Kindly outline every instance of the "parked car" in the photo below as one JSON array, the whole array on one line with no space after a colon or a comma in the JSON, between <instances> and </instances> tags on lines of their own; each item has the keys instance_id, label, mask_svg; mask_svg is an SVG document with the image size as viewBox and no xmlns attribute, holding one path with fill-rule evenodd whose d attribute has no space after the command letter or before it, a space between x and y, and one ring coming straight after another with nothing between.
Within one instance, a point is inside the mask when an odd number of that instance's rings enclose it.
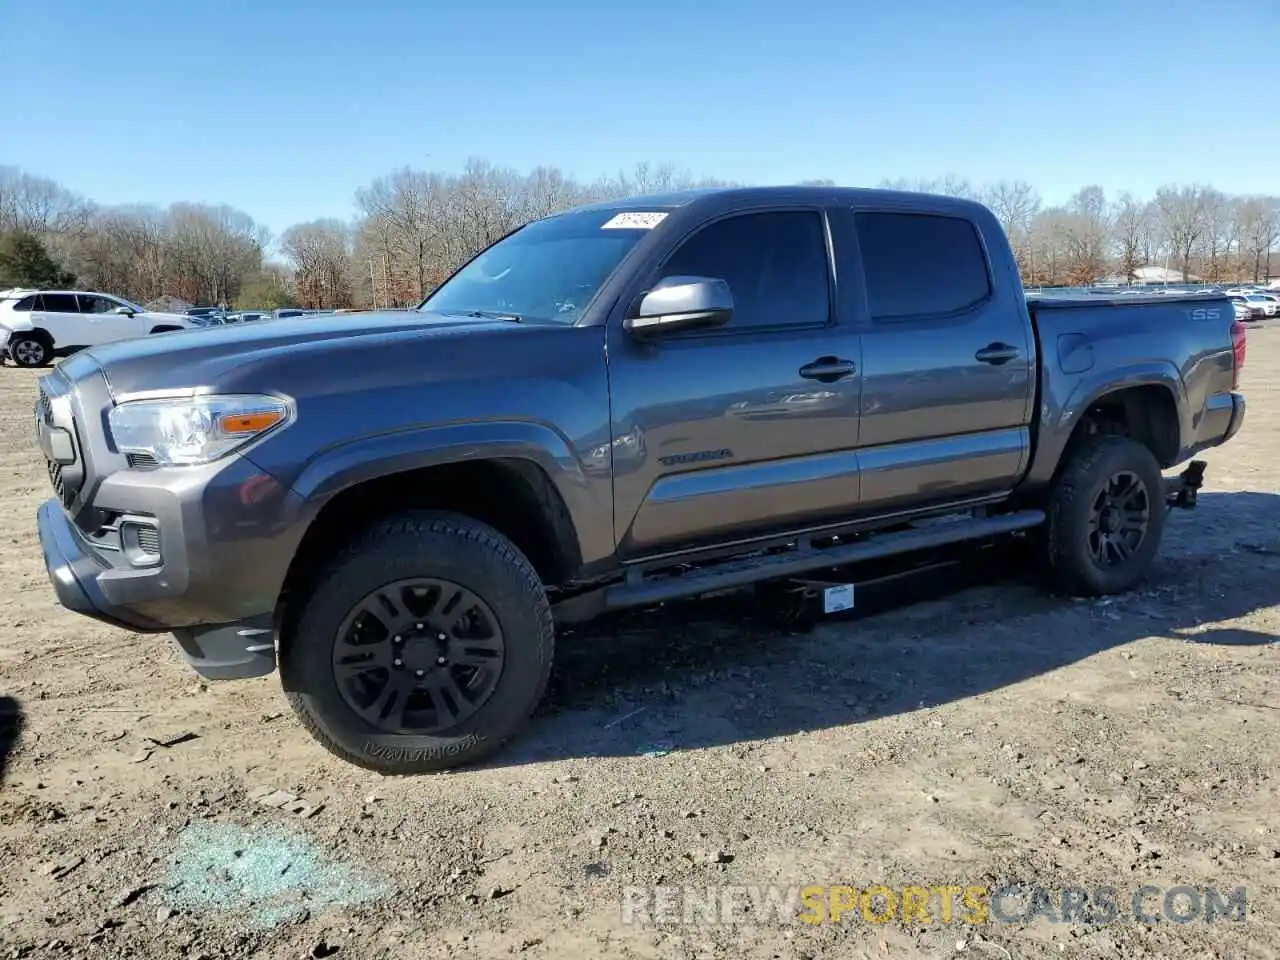
<instances>
[{"instance_id":1,"label":"parked car","mask_svg":"<svg viewBox=\"0 0 1280 960\"><path fill-rule=\"evenodd\" d=\"M1280 313L1280 294L1271 293L1266 291L1260 291L1250 298L1252 303L1255 299L1272 304L1274 308L1267 316L1274 316Z\"/></svg>"},{"instance_id":2,"label":"parked car","mask_svg":"<svg viewBox=\"0 0 1280 960\"><path fill-rule=\"evenodd\" d=\"M276 319L293 318L308 315L311 311L299 308L278 308L272 312L272 317Z\"/></svg>"},{"instance_id":3,"label":"parked car","mask_svg":"<svg viewBox=\"0 0 1280 960\"><path fill-rule=\"evenodd\" d=\"M1266 310L1263 304L1251 301L1249 297L1243 294L1232 294L1227 297L1233 305L1241 306L1247 311L1248 315L1247 319L1251 321L1261 320L1266 317Z\"/></svg>"},{"instance_id":4,"label":"parked car","mask_svg":"<svg viewBox=\"0 0 1280 960\"><path fill-rule=\"evenodd\" d=\"M137 337L186 329L194 326L191 318L181 314L152 312L121 298L100 292L13 289L0 292L0 347L17 366L43 367L56 357L80 349Z\"/></svg>"},{"instance_id":5,"label":"parked car","mask_svg":"<svg viewBox=\"0 0 1280 960\"><path fill-rule=\"evenodd\" d=\"M1253 292L1249 292L1242 295L1251 308L1260 308L1263 317L1275 317L1280 311L1280 302L1274 298L1264 294Z\"/></svg>"},{"instance_id":6,"label":"parked car","mask_svg":"<svg viewBox=\"0 0 1280 960\"><path fill-rule=\"evenodd\" d=\"M829 570L953 545L1022 533L1055 588L1085 597L1123 592L1141 581L1158 553L1168 508L1194 506L1206 465L1192 457L1235 436L1247 410L1238 386L1247 340L1226 299L1206 295L1026 298L1005 232L987 207L957 198L873 190L802 187L710 190L579 207L520 227L461 268L413 312L306 318L91 349L40 380L39 431L55 494L39 508L38 531L53 588L66 608L133 631L172 632L195 671L210 679L258 676L277 670L300 722L337 757L375 770L405 773L446 768L486 756L521 728L541 698L551 669L556 627L620 610ZM848 608L850 584L837 582L823 592L834 608Z\"/></svg>"}]
</instances>

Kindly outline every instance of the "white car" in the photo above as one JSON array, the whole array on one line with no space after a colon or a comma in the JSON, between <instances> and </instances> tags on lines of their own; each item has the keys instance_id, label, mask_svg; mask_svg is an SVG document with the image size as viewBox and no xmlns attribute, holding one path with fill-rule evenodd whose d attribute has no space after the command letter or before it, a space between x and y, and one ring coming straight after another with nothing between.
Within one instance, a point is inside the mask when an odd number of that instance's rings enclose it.
<instances>
[{"instance_id":1,"label":"white car","mask_svg":"<svg viewBox=\"0 0 1280 960\"><path fill-rule=\"evenodd\" d=\"M146 335L194 328L191 318L180 314L152 312L118 297L96 292L48 290L11 289L0 291L0 351L20 367L39 367L50 363L54 356L76 349L95 346Z\"/></svg>"},{"instance_id":2,"label":"white car","mask_svg":"<svg viewBox=\"0 0 1280 960\"><path fill-rule=\"evenodd\" d=\"M1260 307L1264 316L1270 318L1280 314L1280 302L1271 296L1250 291L1242 294L1251 307Z\"/></svg>"}]
</instances>

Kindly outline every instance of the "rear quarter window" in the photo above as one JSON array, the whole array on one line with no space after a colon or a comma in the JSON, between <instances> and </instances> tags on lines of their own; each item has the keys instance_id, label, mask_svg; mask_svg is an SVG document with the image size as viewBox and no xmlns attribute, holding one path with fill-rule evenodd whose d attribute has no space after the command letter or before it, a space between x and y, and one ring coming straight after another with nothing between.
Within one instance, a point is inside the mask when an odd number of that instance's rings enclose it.
<instances>
[{"instance_id":1,"label":"rear quarter window","mask_svg":"<svg viewBox=\"0 0 1280 960\"><path fill-rule=\"evenodd\" d=\"M14 312L30 312L34 307L36 299L36 295L30 295L16 301L11 308Z\"/></svg>"},{"instance_id":2,"label":"rear quarter window","mask_svg":"<svg viewBox=\"0 0 1280 960\"><path fill-rule=\"evenodd\" d=\"M941 316L971 309L987 299L993 290L985 251L974 225L965 218L930 214L864 212L854 216L865 277L869 309L873 321L897 321Z\"/></svg>"}]
</instances>

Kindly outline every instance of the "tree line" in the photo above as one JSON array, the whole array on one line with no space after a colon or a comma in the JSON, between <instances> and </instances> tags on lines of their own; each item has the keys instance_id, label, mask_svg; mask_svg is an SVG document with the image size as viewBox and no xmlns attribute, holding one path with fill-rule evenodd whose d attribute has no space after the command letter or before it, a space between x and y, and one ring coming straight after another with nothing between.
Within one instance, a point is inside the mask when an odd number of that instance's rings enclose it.
<instances>
[{"instance_id":1,"label":"tree line","mask_svg":"<svg viewBox=\"0 0 1280 960\"><path fill-rule=\"evenodd\" d=\"M100 290L145 303L167 296L198 304L267 308L295 304L320 308L415 305L472 254L521 224L582 203L644 193L730 184L681 172L671 165L643 164L616 176L585 183L555 168L540 167L526 173L474 159L457 173L404 168L379 178L356 192L350 220L322 219L290 226L277 238L249 214L225 205L179 202L168 207L100 205L40 175L0 166L0 286L71 286ZM946 176L934 181L884 181L880 186L974 198L989 205L1010 238L1026 285L1083 285L1107 276L1127 282L1143 267L1162 267L1211 282L1261 282L1280 269L1280 197L1229 195L1205 184L1163 186L1147 199L1125 192L1109 198L1100 186L1085 186L1062 205L1046 205L1034 185L1013 179L981 184Z\"/></svg>"}]
</instances>

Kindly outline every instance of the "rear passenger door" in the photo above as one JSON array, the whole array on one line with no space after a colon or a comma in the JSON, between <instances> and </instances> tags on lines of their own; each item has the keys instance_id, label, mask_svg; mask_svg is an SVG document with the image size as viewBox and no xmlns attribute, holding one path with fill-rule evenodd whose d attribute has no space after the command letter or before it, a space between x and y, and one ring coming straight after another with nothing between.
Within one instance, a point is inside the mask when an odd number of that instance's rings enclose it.
<instances>
[{"instance_id":1,"label":"rear passenger door","mask_svg":"<svg viewBox=\"0 0 1280 960\"><path fill-rule=\"evenodd\" d=\"M864 286L863 345L863 392L859 455L863 511L882 513L1005 492L1014 485L1029 457L1035 356L1026 303L1019 287L1002 274L996 280L984 237L975 223L964 216L919 212L908 209L857 209L843 226L839 263L858 266Z\"/></svg>"},{"instance_id":2,"label":"rear passenger door","mask_svg":"<svg viewBox=\"0 0 1280 960\"><path fill-rule=\"evenodd\" d=\"M30 317L33 327L45 330L52 338L57 349L92 345L93 340L85 318L81 315L76 295L72 293L40 293Z\"/></svg>"}]
</instances>

